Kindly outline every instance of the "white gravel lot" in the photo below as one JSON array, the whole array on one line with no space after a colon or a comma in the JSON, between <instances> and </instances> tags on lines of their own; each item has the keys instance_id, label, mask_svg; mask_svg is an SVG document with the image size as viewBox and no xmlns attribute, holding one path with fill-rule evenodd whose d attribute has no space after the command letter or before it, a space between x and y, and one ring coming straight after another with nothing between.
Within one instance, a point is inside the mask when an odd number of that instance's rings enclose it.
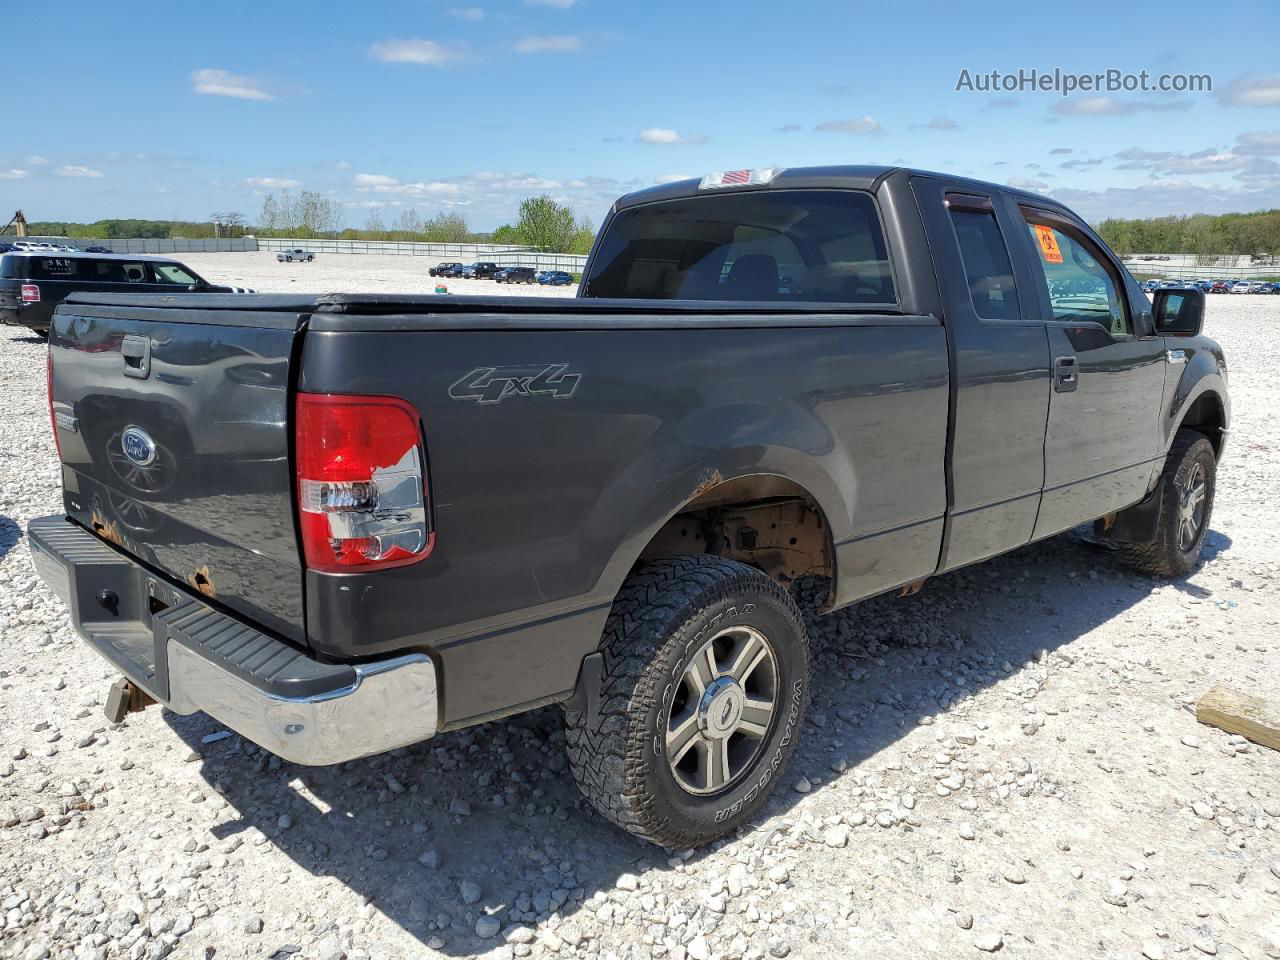
<instances>
[{"instance_id":1,"label":"white gravel lot","mask_svg":"<svg viewBox=\"0 0 1280 960\"><path fill-rule=\"evenodd\" d=\"M395 293L434 294L437 283L444 283L451 295L576 296L577 285L554 287L535 284L506 285L487 280L445 279L438 281L427 274L442 258L415 256L318 254L313 262L279 263L274 252L260 251L247 253L203 253L175 254L174 258L188 264L211 283L245 286L264 293L329 292Z\"/></svg>"},{"instance_id":2,"label":"white gravel lot","mask_svg":"<svg viewBox=\"0 0 1280 960\"><path fill-rule=\"evenodd\" d=\"M43 343L0 329L0 957L351 958L513 957L612 958L977 958L989 953L1047 960L1280 957L1280 755L1196 723L1189 705L1217 681L1280 699L1280 497L1280 297L1209 297L1208 331L1223 343L1230 361L1234 420L1204 565L1183 582L1161 583L1129 572L1111 553L1072 534L931 582L918 597L873 601L810 624L817 642L813 702L796 761L752 830L699 852L665 852L618 833L588 809L567 773L557 709L547 709L338 768L303 769L266 755L202 715L183 719L154 708L109 727L99 708L112 671L74 636L63 609L36 580L22 532L29 519L61 508L46 405ZM273 289L264 278L323 277L308 289L376 289L383 266L355 257L306 265L223 255L190 261L216 279ZM426 271L424 261L387 257L398 268Z\"/></svg>"}]
</instances>

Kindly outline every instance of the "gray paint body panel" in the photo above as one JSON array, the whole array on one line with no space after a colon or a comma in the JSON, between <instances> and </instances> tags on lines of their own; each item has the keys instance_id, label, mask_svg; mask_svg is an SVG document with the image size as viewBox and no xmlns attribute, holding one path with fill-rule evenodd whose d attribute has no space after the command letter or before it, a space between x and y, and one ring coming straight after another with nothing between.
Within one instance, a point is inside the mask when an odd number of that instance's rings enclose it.
<instances>
[{"instance_id":1,"label":"gray paint body panel","mask_svg":"<svg viewBox=\"0 0 1280 960\"><path fill-rule=\"evenodd\" d=\"M1051 201L988 184L889 168L833 167L785 172L772 187L870 190L879 204L899 303L871 314L792 304L363 295L155 296L75 295L60 309L54 330L55 398L84 430L61 428L68 512L88 525L94 495L122 491L100 454L83 445L129 410L162 441L199 447L174 495L142 500L167 521L159 534L143 530L123 545L179 581L209 563L222 606L334 661L426 650L439 667L443 726L457 726L569 695L584 655L595 650L614 595L652 535L710 482L752 475L784 476L808 491L827 517L836 561L835 604L845 604L1020 545L1053 529L1085 521L1141 497L1186 410L1207 391L1219 396L1228 416L1222 352L1207 337L1179 339L1188 363L1163 368L1153 360L1151 339L1092 359L1076 333L1052 329L1016 204L1031 203L1068 213ZM301 570L294 528L291 394L295 390L404 396L423 414L436 545L430 556L411 566L340 575ZM1014 264L1022 320L1005 324L982 321L972 310L954 235L940 202L944 189L990 196ZM1050 337L1065 338L1091 378L1071 397L1133 409L1107 440L1110 462L1090 465L1089 431L1051 431ZM118 339L126 335L150 337L158 377L122 380ZM659 187L620 199L617 208L695 194L697 181ZM530 390L532 378L549 367L579 379L572 390ZM1149 305L1129 291L1135 317L1149 333ZM1059 423L1092 415L1060 404ZM491 394L473 385L496 379L512 383ZM238 424L227 443L218 442L219 424Z\"/></svg>"}]
</instances>

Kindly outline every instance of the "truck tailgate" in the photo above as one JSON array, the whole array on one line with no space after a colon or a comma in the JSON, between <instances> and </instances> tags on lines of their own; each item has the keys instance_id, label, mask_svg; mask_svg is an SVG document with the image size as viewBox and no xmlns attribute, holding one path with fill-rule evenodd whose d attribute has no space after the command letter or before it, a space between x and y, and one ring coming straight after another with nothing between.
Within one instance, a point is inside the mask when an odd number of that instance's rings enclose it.
<instances>
[{"instance_id":1,"label":"truck tailgate","mask_svg":"<svg viewBox=\"0 0 1280 960\"><path fill-rule=\"evenodd\" d=\"M294 641L305 643L302 566L295 529L289 392L293 351L305 314L293 309L202 309L74 304L60 306L50 334L50 387L55 428L63 464L64 501L67 515L157 570Z\"/></svg>"}]
</instances>

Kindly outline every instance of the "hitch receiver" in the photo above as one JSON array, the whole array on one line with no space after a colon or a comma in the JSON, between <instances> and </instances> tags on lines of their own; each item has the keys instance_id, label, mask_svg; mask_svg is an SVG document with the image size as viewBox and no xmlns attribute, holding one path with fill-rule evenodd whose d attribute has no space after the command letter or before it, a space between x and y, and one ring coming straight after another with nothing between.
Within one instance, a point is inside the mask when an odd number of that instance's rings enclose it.
<instances>
[{"instance_id":1,"label":"hitch receiver","mask_svg":"<svg viewBox=\"0 0 1280 960\"><path fill-rule=\"evenodd\" d=\"M134 683L123 677L115 682L109 690L104 707L104 713L111 724L118 724L122 722L127 713L142 711L145 707L156 702L152 697Z\"/></svg>"}]
</instances>

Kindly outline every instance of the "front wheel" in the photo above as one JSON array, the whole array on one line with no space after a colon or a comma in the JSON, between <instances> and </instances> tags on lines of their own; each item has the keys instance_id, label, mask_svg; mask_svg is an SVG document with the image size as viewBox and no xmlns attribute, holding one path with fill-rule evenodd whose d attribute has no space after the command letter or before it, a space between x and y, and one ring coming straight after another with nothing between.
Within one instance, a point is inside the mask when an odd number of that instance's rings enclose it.
<instances>
[{"instance_id":1,"label":"front wheel","mask_svg":"<svg viewBox=\"0 0 1280 960\"><path fill-rule=\"evenodd\" d=\"M1163 577L1179 577L1190 573L1199 561L1211 518L1216 482L1216 458L1213 446L1203 434L1188 428L1178 431L1166 460L1162 481L1162 500L1156 534L1149 543L1121 544L1121 551L1130 563L1146 573Z\"/></svg>"},{"instance_id":2,"label":"front wheel","mask_svg":"<svg viewBox=\"0 0 1280 960\"><path fill-rule=\"evenodd\" d=\"M712 555L669 558L646 564L629 578L616 598L605 627L601 650L604 660L599 707L593 718L577 708L566 713L568 757L581 791L601 814L632 834L665 847L697 847L712 842L750 821L771 791L796 748L808 695L809 646L802 616L785 588L753 568Z\"/></svg>"}]
</instances>

